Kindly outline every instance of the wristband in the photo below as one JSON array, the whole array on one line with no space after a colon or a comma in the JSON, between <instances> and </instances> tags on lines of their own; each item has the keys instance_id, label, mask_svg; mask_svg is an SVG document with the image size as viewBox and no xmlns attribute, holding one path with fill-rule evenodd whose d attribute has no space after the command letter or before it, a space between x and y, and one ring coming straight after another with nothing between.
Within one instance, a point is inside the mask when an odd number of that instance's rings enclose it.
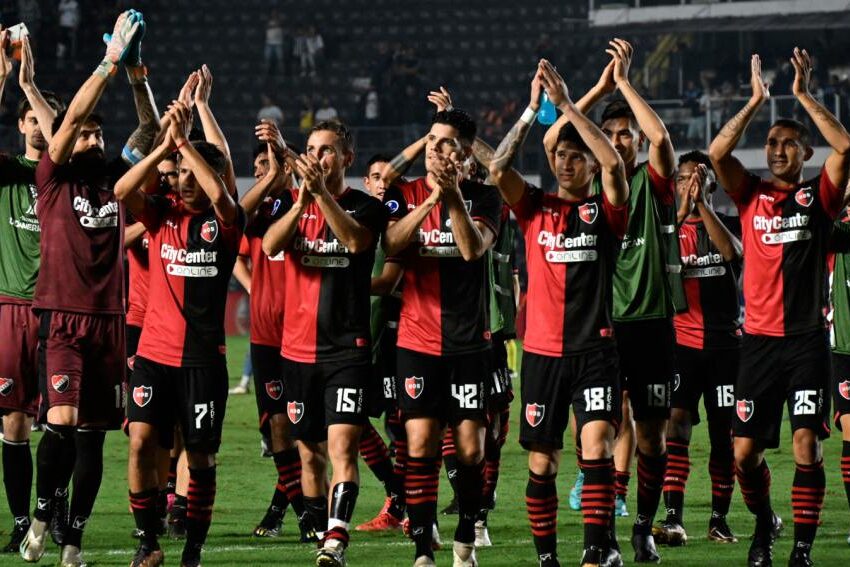
<instances>
[{"instance_id":1,"label":"wristband","mask_svg":"<svg viewBox=\"0 0 850 567\"><path fill-rule=\"evenodd\" d=\"M529 125L537 118L538 112L531 109L531 107L527 107L521 116L519 120Z\"/></svg>"},{"instance_id":2,"label":"wristband","mask_svg":"<svg viewBox=\"0 0 850 567\"><path fill-rule=\"evenodd\" d=\"M130 85L143 84L147 81L147 75L148 71L146 65L141 65L139 66L125 66L125 67Z\"/></svg>"},{"instance_id":3,"label":"wristband","mask_svg":"<svg viewBox=\"0 0 850 567\"><path fill-rule=\"evenodd\" d=\"M98 66L93 73L93 75L96 75L108 80L112 76L115 74L117 68L115 63L106 57Z\"/></svg>"}]
</instances>

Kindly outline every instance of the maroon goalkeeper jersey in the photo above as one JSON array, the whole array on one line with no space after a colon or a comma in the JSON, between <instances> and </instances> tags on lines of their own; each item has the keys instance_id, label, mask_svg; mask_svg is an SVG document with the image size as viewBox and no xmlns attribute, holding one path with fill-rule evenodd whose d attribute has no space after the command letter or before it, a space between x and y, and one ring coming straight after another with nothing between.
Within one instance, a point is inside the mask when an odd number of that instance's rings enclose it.
<instances>
[{"instance_id":1,"label":"maroon goalkeeper jersey","mask_svg":"<svg viewBox=\"0 0 850 567\"><path fill-rule=\"evenodd\" d=\"M831 227L841 208L843 190L835 187L824 170L817 177L789 188L781 188L752 174L733 198L740 212L744 260L744 276L743 281L745 312L744 331L749 334L783 337L825 328L826 284L826 256Z\"/></svg>"},{"instance_id":2,"label":"maroon goalkeeper jersey","mask_svg":"<svg viewBox=\"0 0 850 567\"><path fill-rule=\"evenodd\" d=\"M444 355L477 352L490 348L488 272L486 255L469 263L463 259L454 241L449 213L442 203L438 203L430 212L419 228L417 241L407 248L400 257L404 266L402 307L400 316L397 346L432 355ZM460 187L463 199L472 219L482 222L498 235L502 202L495 187L464 180ZM384 201L393 220L400 219L427 199L431 192L425 177L391 187L385 194Z\"/></svg>"},{"instance_id":3,"label":"maroon goalkeeper jersey","mask_svg":"<svg viewBox=\"0 0 850 567\"><path fill-rule=\"evenodd\" d=\"M37 213L41 230L41 263L32 308L39 310L52 310L91 314L123 314L125 309L123 247L124 227L123 212L110 186L112 180L117 179L117 162L105 163L97 179L72 162L60 166L52 161L48 152L44 152L35 173L38 194L37 201Z\"/></svg>"},{"instance_id":4,"label":"maroon goalkeeper jersey","mask_svg":"<svg viewBox=\"0 0 850 567\"><path fill-rule=\"evenodd\" d=\"M740 261L727 262L722 256L710 238L701 218L687 218L679 229L679 243L683 269L683 281L689 310L674 316L677 344L696 349L734 348L740 345L740 311L737 280L740 270ZM735 236L740 234L740 227L733 218L717 215Z\"/></svg>"},{"instance_id":5,"label":"maroon goalkeeper jersey","mask_svg":"<svg viewBox=\"0 0 850 567\"><path fill-rule=\"evenodd\" d=\"M563 199L554 194L545 194L539 188L527 186L524 195L512 207L524 236L528 277L527 309L528 317L523 348L528 352L555 357L582 352L613 343L612 319L612 278L620 243L628 224L628 204L618 207L611 206L604 193L573 201Z\"/></svg>"},{"instance_id":6,"label":"maroon goalkeeper jersey","mask_svg":"<svg viewBox=\"0 0 850 567\"><path fill-rule=\"evenodd\" d=\"M164 197L147 197L146 209L139 217L149 231L149 295L144 323L136 355L165 365L179 367L206 367L218 364L225 352L224 318L228 284L230 280L244 226L244 213L239 206L236 220L230 227L217 217L212 206L201 212L188 211L182 202L175 203Z\"/></svg>"},{"instance_id":7,"label":"maroon goalkeeper jersey","mask_svg":"<svg viewBox=\"0 0 850 567\"><path fill-rule=\"evenodd\" d=\"M250 343L280 348L282 340L285 288L284 252L281 252L271 258L262 251L262 240L269 226L282 216L282 200L278 198L268 198L260 205L254 218L247 226L242 241L239 254L251 260L250 325Z\"/></svg>"},{"instance_id":8,"label":"maroon goalkeeper jersey","mask_svg":"<svg viewBox=\"0 0 850 567\"><path fill-rule=\"evenodd\" d=\"M285 272L286 288L285 292L283 334L281 354L288 359L305 363L355 361L368 361L371 355L370 340L370 285L376 245L387 224L387 211L378 200L361 191L348 188L336 200L340 207L375 235L369 250L354 254L334 234L316 202L312 200L300 218L291 242L286 249ZM298 190L292 190L281 196L281 215L289 210L298 196Z\"/></svg>"}]
</instances>

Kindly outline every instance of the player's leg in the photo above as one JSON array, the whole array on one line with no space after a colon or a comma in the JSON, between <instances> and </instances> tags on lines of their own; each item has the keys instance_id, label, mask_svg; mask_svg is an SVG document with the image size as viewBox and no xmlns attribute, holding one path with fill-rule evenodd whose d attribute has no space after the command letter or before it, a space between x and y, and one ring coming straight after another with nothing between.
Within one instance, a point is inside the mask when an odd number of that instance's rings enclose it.
<instances>
[{"instance_id":1,"label":"player's leg","mask_svg":"<svg viewBox=\"0 0 850 567\"><path fill-rule=\"evenodd\" d=\"M216 455L220 446L223 422L225 418L228 390L228 375L225 361L223 357L212 366L201 368L180 368L177 383L176 408L178 420L183 435L189 472L186 525L186 539L181 558L181 567L198 567L201 562L201 554L211 523L217 488Z\"/></svg>"},{"instance_id":2,"label":"player's leg","mask_svg":"<svg viewBox=\"0 0 850 567\"><path fill-rule=\"evenodd\" d=\"M185 527L188 502L189 470L182 432L178 423L173 433L174 441L173 447L170 453L175 472L174 477L174 498L169 516L168 536L173 539L185 539L186 532Z\"/></svg>"},{"instance_id":3,"label":"player's leg","mask_svg":"<svg viewBox=\"0 0 850 567\"><path fill-rule=\"evenodd\" d=\"M627 517L629 513L626 505L633 461L635 457L637 444L634 419L628 387L628 383L621 380L622 392L622 400L621 404L622 418L615 443L614 453L615 465L615 517Z\"/></svg>"},{"instance_id":4,"label":"player's leg","mask_svg":"<svg viewBox=\"0 0 850 567\"><path fill-rule=\"evenodd\" d=\"M582 459L581 442L575 418L575 414L571 414L569 419L571 435L573 439L575 449L577 473L576 478L569 494L569 505L572 510L577 511L581 511L581 496L583 489L584 479L584 475L581 463Z\"/></svg>"},{"instance_id":5,"label":"player's leg","mask_svg":"<svg viewBox=\"0 0 850 567\"><path fill-rule=\"evenodd\" d=\"M366 422L361 435L359 451L367 465L378 480L383 484L386 497L382 508L376 517L369 521L356 527L357 531L380 531L392 529L400 529L404 514L403 509L398 503L399 497L403 489L395 472L389 449L375 428L370 422Z\"/></svg>"},{"instance_id":6,"label":"player's leg","mask_svg":"<svg viewBox=\"0 0 850 567\"><path fill-rule=\"evenodd\" d=\"M737 539L726 521L726 517L729 511L735 484L735 464L731 432L735 417L735 399L734 388L739 366L740 348L711 352L707 367L711 368L712 377L706 381L706 387L703 393L703 399L706 410L710 443L709 470L712 494L712 510L709 522L708 539L722 543L736 543Z\"/></svg>"},{"instance_id":7,"label":"player's leg","mask_svg":"<svg viewBox=\"0 0 850 567\"><path fill-rule=\"evenodd\" d=\"M21 542L30 526L29 508L32 489L33 469L33 464L30 446L30 434L32 422L32 417L21 411L13 411L3 415L3 438L2 455L4 484L8 506L14 520L14 525L9 543L3 549L4 553L17 552Z\"/></svg>"},{"instance_id":8,"label":"player's leg","mask_svg":"<svg viewBox=\"0 0 850 567\"><path fill-rule=\"evenodd\" d=\"M840 460L840 470L847 500L850 506L850 355L833 352L832 357L832 397L834 406L835 424L842 434L842 450ZM846 542L850 545L850 535Z\"/></svg>"},{"instance_id":9,"label":"player's leg","mask_svg":"<svg viewBox=\"0 0 850 567\"><path fill-rule=\"evenodd\" d=\"M132 567L161 565L164 559L158 539L160 521L157 506L159 479L158 462L161 449L161 432L173 431L173 409L169 401L171 397L169 390L174 377L169 375L169 369L137 356L129 383L129 402L127 408L129 435L128 481L130 503L139 536L139 547L132 562Z\"/></svg>"},{"instance_id":10,"label":"player's leg","mask_svg":"<svg viewBox=\"0 0 850 567\"><path fill-rule=\"evenodd\" d=\"M350 524L359 494L360 481L358 467L360 438L364 423L368 421L367 409L365 403L372 374L371 366L368 362L359 364L341 363L323 364L324 384L324 416L327 427L328 442L327 448L333 471L331 482L327 528L323 536L316 563L317 567L342 567L346 564L344 552L349 543Z\"/></svg>"},{"instance_id":11,"label":"player's leg","mask_svg":"<svg viewBox=\"0 0 850 567\"><path fill-rule=\"evenodd\" d=\"M457 477L458 465L457 450L455 442L455 436L451 426L447 426L444 432L441 444L441 455L446 477L449 482L451 490L452 498L450 502L440 513L444 515L454 515L458 513L457 489Z\"/></svg>"}]
</instances>

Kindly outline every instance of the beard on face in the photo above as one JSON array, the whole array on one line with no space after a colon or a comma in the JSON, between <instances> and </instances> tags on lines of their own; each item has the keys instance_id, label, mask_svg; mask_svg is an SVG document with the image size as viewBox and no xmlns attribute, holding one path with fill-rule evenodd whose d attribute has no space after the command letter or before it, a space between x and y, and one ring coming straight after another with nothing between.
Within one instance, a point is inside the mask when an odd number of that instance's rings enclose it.
<instances>
[{"instance_id":1,"label":"beard on face","mask_svg":"<svg viewBox=\"0 0 850 567\"><path fill-rule=\"evenodd\" d=\"M34 148L39 151L43 151L47 149L48 145L46 140L42 134L40 132L32 134L30 141L30 145Z\"/></svg>"},{"instance_id":2,"label":"beard on face","mask_svg":"<svg viewBox=\"0 0 850 567\"><path fill-rule=\"evenodd\" d=\"M94 147L82 152L72 155L73 162L78 166L87 170L91 169L100 168L105 167L106 160L104 151L98 147Z\"/></svg>"}]
</instances>

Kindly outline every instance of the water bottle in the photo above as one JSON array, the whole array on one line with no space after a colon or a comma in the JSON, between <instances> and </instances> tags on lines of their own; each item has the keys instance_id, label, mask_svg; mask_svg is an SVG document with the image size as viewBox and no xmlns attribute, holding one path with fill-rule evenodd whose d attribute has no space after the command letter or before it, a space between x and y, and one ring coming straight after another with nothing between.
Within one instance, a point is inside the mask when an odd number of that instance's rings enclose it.
<instances>
[{"instance_id":1,"label":"water bottle","mask_svg":"<svg viewBox=\"0 0 850 567\"><path fill-rule=\"evenodd\" d=\"M554 123L557 119L557 112L555 107L545 92L544 92L542 96L541 104L537 119L540 124L548 126Z\"/></svg>"}]
</instances>

